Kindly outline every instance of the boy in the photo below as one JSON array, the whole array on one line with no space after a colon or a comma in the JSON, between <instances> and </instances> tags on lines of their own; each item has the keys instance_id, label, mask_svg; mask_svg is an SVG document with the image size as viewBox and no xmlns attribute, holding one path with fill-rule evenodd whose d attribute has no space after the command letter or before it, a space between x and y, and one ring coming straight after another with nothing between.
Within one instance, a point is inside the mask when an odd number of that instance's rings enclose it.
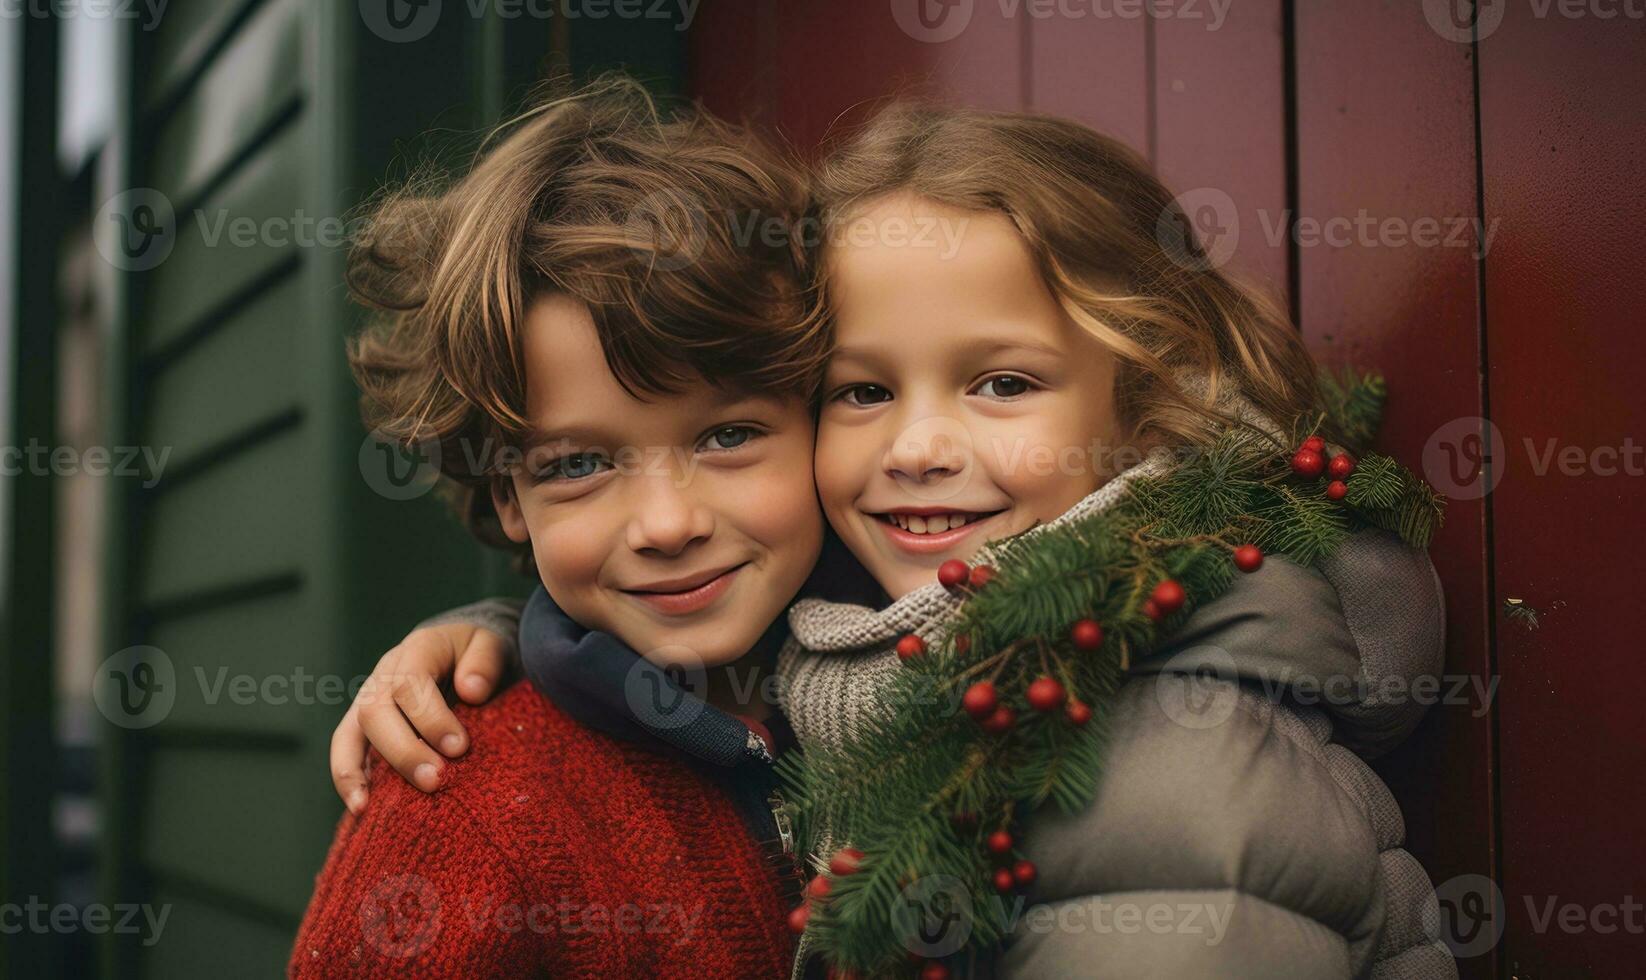
<instances>
[{"instance_id":1,"label":"boy","mask_svg":"<svg viewBox=\"0 0 1646 980\"><path fill-rule=\"evenodd\" d=\"M751 219L796 222L804 215L804 184L793 169L739 131L693 113L667 122L637 85L613 82L526 113L466 177L440 195L389 197L350 258L350 288L386 318L350 349L369 425L408 440L434 439L466 520L483 539L520 548L542 579L527 624L565 638L564 697L549 698L523 682L482 707L458 709L473 744L435 777L444 791L429 796L394 778L375 778L372 798L344 815L292 953L291 975L775 976L789 969L792 859L782 854L771 805L771 757L782 749L782 727L755 695L781 633L771 629L816 563L823 531L810 476L814 428L808 399L827 345L807 317L798 244L738 237ZM477 471L470 466L478 447L505 447ZM707 681L689 694L674 679L682 669Z\"/></svg>"}]
</instances>

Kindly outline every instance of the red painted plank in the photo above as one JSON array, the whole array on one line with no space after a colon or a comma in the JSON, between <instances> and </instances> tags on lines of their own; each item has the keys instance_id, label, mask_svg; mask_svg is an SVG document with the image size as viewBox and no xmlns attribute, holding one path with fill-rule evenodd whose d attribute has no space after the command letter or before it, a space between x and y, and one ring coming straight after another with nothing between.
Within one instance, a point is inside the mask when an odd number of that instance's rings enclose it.
<instances>
[{"instance_id":1,"label":"red painted plank","mask_svg":"<svg viewBox=\"0 0 1646 980\"><path fill-rule=\"evenodd\" d=\"M1225 7L1209 4L1161 5L1162 14L1154 19L1155 77L1154 163L1162 179L1178 194L1224 195L1238 233L1227 268L1285 300L1289 253L1283 232L1286 203L1286 155L1283 21L1281 0L1250 0ZM1208 255L1219 255L1219 246L1208 241Z\"/></svg>"},{"instance_id":2,"label":"red painted plank","mask_svg":"<svg viewBox=\"0 0 1646 980\"><path fill-rule=\"evenodd\" d=\"M1029 104L1033 109L1073 119L1130 145L1143 154L1148 154L1148 94L1149 80L1145 21L1141 17L1103 18L1089 16L1076 19L1031 17L1026 27L1030 35Z\"/></svg>"},{"instance_id":3,"label":"red painted plank","mask_svg":"<svg viewBox=\"0 0 1646 980\"><path fill-rule=\"evenodd\" d=\"M1537 631L1500 624L1503 868L1509 918L1507 956L1523 977L1636 976L1646 959L1646 839L1640 815L1646 807L1646 736L1633 680L1640 673L1641 645L1634 617L1646 571L1639 544L1646 539L1646 477L1642 473L1646 420L1640 370L1646 359L1640 313L1646 302L1639 234L1646 221L1641 161L1646 158L1646 22L1636 16L1598 17L1609 5L1567 5L1508 4L1502 21L1480 40L1481 129L1486 215L1501 226L1486 262L1485 286L1492 414L1505 439L1503 477L1492 496L1497 601L1516 596L1545 611ZM1633 445L1633 460L1617 455Z\"/></svg>"},{"instance_id":4,"label":"red painted plank","mask_svg":"<svg viewBox=\"0 0 1646 980\"><path fill-rule=\"evenodd\" d=\"M734 118L757 117L774 126L800 148L813 148L841 116L869 102L893 95L930 95L972 105L1014 109L1023 107L1023 12L1018 5L989 0L953 5L930 3L931 8L945 13L922 22L916 11L929 0L790 0L782 4L704 4L690 37L689 90L714 111Z\"/></svg>"},{"instance_id":5,"label":"red painted plank","mask_svg":"<svg viewBox=\"0 0 1646 980\"><path fill-rule=\"evenodd\" d=\"M1306 340L1323 361L1381 368L1389 379L1390 405L1380 440L1383 448L1415 468L1428 458L1444 461L1444 449L1424 450L1448 422L1482 415L1476 262L1472 232L1457 247L1444 244L1446 233L1476 212L1472 68L1469 47L1446 40L1427 25L1420 5L1367 4L1359 0L1313 0L1296 5L1300 315ZM1492 875L1494 866L1490 719L1476 704L1433 706L1413 741L1379 766L1406 814L1409 843L1438 886L1466 873ZM1489 683L1484 507L1467 484L1457 491L1431 553L1447 592L1447 673ZM1495 976L1495 947L1459 963L1466 977ZM1428 243L1431 224L1441 231L1439 244L1414 244L1413 233Z\"/></svg>"}]
</instances>

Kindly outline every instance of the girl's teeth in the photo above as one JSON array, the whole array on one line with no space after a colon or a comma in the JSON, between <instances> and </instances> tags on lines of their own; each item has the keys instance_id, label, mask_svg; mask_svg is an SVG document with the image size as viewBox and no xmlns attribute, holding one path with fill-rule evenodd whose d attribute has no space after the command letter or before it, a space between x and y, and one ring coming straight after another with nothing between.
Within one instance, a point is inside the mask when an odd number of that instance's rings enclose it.
<instances>
[{"instance_id":1,"label":"girl's teeth","mask_svg":"<svg viewBox=\"0 0 1646 980\"><path fill-rule=\"evenodd\" d=\"M888 515L893 524L905 530L917 534L935 534L963 526L972 519L970 515L952 513L923 516L896 514Z\"/></svg>"}]
</instances>

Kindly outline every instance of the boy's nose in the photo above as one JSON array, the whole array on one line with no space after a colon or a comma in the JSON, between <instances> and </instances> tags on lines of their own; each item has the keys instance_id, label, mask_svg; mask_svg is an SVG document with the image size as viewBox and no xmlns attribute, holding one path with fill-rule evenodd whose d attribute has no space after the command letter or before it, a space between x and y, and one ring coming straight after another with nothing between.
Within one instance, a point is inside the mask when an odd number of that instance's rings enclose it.
<instances>
[{"instance_id":1,"label":"boy's nose","mask_svg":"<svg viewBox=\"0 0 1646 980\"><path fill-rule=\"evenodd\" d=\"M692 542L708 538L714 529L713 513L692 495L687 487L677 486L674 476L661 475L645 478L646 490L630 498L634 511L628 524L626 544L634 551L647 551L672 556L684 551Z\"/></svg>"}]
</instances>

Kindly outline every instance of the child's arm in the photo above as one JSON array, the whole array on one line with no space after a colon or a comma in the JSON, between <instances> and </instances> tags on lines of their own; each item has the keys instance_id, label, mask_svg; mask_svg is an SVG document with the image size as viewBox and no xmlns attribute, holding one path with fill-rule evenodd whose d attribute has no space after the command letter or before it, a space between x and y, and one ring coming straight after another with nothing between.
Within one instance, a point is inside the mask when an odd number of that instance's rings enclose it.
<instances>
[{"instance_id":1,"label":"child's arm","mask_svg":"<svg viewBox=\"0 0 1646 980\"><path fill-rule=\"evenodd\" d=\"M374 747L406 781L428 793L438 788L443 762L432 746L451 758L467 750L467 734L447 705L438 685L454 674L457 694L472 705L486 702L498 689L500 677L518 660L516 641L521 602L511 599L489 599L443 613L419 625L403 641L383 655L334 732L329 755L335 789L352 812L359 813L368 799L368 783L363 767L368 747Z\"/></svg>"}]
</instances>

